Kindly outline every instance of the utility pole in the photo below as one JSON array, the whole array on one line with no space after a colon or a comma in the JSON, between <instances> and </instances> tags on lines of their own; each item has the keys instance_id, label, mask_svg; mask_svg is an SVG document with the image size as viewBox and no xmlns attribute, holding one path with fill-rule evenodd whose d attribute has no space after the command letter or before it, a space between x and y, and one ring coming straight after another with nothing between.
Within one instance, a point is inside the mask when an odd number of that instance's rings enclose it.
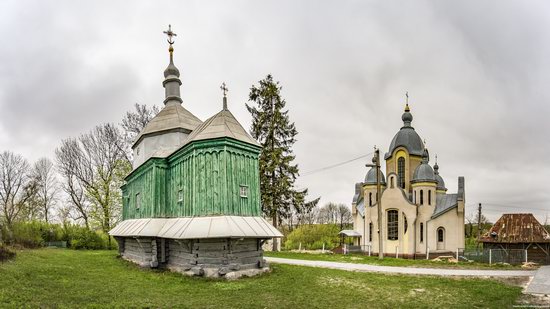
<instances>
[{"instance_id":1,"label":"utility pole","mask_svg":"<svg viewBox=\"0 0 550 309\"><path fill-rule=\"evenodd\" d=\"M383 259L384 254L383 249L383 239L382 216L381 193L381 187L380 156L379 149L376 149L375 154L376 159L377 183L377 198L378 218L379 240L379 260Z\"/></svg>"},{"instance_id":2,"label":"utility pole","mask_svg":"<svg viewBox=\"0 0 550 309\"><path fill-rule=\"evenodd\" d=\"M366 167L372 167L376 168L377 195L376 198L377 207L378 215L378 232L379 254L379 259L383 259L384 254L383 249L383 237L382 218L381 195L381 179L380 164L379 149L375 148L375 154L373 160L373 164L367 164Z\"/></svg>"},{"instance_id":3,"label":"utility pole","mask_svg":"<svg viewBox=\"0 0 550 309\"><path fill-rule=\"evenodd\" d=\"M481 234L481 220L482 212L481 214L482 209L482 205L483 204L479 203L478 210L478 229L477 233L478 247L479 245Z\"/></svg>"}]
</instances>

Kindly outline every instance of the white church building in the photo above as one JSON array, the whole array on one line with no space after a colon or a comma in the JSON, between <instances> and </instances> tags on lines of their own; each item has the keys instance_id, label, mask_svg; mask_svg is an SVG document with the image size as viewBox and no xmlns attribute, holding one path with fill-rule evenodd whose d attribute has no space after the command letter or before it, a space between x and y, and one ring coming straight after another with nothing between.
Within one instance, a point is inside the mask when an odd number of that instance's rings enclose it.
<instances>
[{"instance_id":1,"label":"white church building","mask_svg":"<svg viewBox=\"0 0 550 309\"><path fill-rule=\"evenodd\" d=\"M383 251L385 255L394 256L398 252L400 257L415 258L425 257L428 252L432 256L450 253L464 247L464 208L465 204L464 177L458 177L458 193L448 193L443 178L439 173L437 161L433 167L429 163L429 153L422 140L411 124L413 118L408 103L402 116L403 126L394 137L385 156L386 176L381 171L382 239ZM355 239L355 245L362 245L365 251L370 250L372 254L378 254L379 249L378 238L378 217L376 168L372 167L367 173L364 182L356 183L352 206L352 211L355 235L361 235Z\"/></svg>"}]
</instances>

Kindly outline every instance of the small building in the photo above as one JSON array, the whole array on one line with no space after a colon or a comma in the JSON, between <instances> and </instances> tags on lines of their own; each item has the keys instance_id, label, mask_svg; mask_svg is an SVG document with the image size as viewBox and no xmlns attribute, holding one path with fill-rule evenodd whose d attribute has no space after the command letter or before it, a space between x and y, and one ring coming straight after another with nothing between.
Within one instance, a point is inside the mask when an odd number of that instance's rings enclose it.
<instances>
[{"instance_id":1,"label":"small building","mask_svg":"<svg viewBox=\"0 0 550 309\"><path fill-rule=\"evenodd\" d=\"M533 215L529 213L523 214L503 214L499 220L494 224L488 232L481 237L480 241L483 245L484 250L491 249L498 249L507 251L514 250L527 250L527 261L542 264L550 264L550 233L538 221Z\"/></svg>"},{"instance_id":2,"label":"small building","mask_svg":"<svg viewBox=\"0 0 550 309\"><path fill-rule=\"evenodd\" d=\"M267 270L263 255L262 244L269 239L282 237L281 233L262 217L260 202L260 191L259 158L261 147L246 131L228 109L224 86L223 103L219 112L203 122L182 106L180 73L173 61L173 42L169 40L170 63L164 73L163 85L165 89L164 108L145 126L132 147L134 160L132 170L122 187L123 200L122 221L109 232L118 241L121 257L144 267L161 267L191 275L234 278L244 275L250 276ZM168 29L168 35L174 34Z\"/></svg>"}]
</instances>

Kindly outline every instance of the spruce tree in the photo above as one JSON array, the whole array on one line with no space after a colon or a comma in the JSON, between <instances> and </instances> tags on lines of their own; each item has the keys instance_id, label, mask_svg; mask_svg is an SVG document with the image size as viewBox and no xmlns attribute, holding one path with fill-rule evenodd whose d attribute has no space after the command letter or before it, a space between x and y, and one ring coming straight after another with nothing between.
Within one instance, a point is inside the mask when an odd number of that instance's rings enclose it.
<instances>
[{"instance_id":1,"label":"spruce tree","mask_svg":"<svg viewBox=\"0 0 550 309\"><path fill-rule=\"evenodd\" d=\"M251 134L263 147L259 159L260 179L261 201L263 212L273 220L273 224L277 229L279 220L292 214L293 209L300 212L307 190L295 190L294 184L299 172L298 165L293 163L295 156L292 151L292 147L296 140L297 131L294 123L289 120L288 112L285 108L286 103L280 94L282 88L279 83L274 81L270 74L264 79L260 81L258 86L254 85L250 88L249 101L255 104L245 105L252 116ZM276 250L276 244L274 240L274 250Z\"/></svg>"}]
</instances>

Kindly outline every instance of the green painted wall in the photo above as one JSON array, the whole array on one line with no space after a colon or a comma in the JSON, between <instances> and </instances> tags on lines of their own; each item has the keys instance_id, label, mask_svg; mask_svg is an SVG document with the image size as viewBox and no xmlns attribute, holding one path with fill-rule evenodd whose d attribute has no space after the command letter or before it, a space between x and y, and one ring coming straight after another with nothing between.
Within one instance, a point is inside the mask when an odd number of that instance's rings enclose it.
<instances>
[{"instance_id":1,"label":"green painted wall","mask_svg":"<svg viewBox=\"0 0 550 309\"><path fill-rule=\"evenodd\" d=\"M166 159L151 159L130 174L126 179L127 183L122 187L123 193L123 219L161 217L186 217L193 216L226 215L258 216L261 212L260 204L259 167L258 159L260 148L229 138L222 138L212 140L198 141L187 145ZM241 197L240 186L246 186L248 190L247 197ZM136 194L140 199L140 205L137 209L137 200Z\"/></svg>"}]
</instances>

